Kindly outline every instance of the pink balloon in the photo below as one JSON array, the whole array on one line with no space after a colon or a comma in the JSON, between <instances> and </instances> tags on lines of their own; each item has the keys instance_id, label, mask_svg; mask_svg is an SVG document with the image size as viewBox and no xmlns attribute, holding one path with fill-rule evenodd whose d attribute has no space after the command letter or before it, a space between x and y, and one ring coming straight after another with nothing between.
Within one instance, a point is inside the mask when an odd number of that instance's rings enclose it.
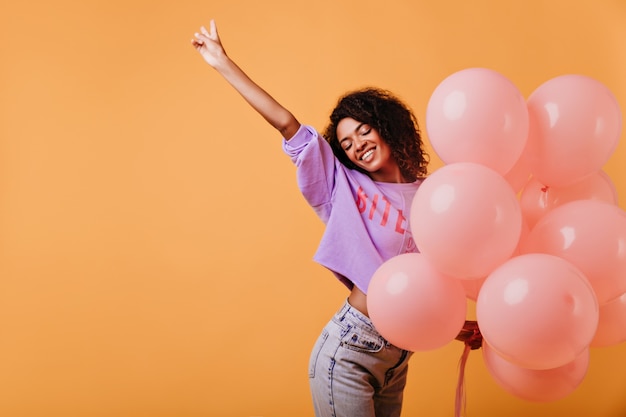
<instances>
[{"instance_id":1,"label":"pink balloon","mask_svg":"<svg viewBox=\"0 0 626 417\"><path fill-rule=\"evenodd\" d=\"M531 178L531 156L528 150L529 146L527 145L519 158L513 166L504 176L516 193L522 190Z\"/></svg>"},{"instance_id":2,"label":"pink balloon","mask_svg":"<svg viewBox=\"0 0 626 417\"><path fill-rule=\"evenodd\" d=\"M554 186L566 185L579 181L584 177L600 170L615 150L621 133L622 121L621 113L617 100L608 88L598 81L581 75L563 75L547 81L536 89L528 98L529 126L529 144L532 148L532 175L543 184Z\"/></svg>"},{"instance_id":3,"label":"pink balloon","mask_svg":"<svg viewBox=\"0 0 626 417\"><path fill-rule=\"evenodd\" d=\"M410 224L414 239L421 252L429 258L438 270L455 278L474 279L485 277L496 267L512 255L519 241L522 221L521 210L514 191L503 177L487 167L473 163L466 162L446 165L436 171L425 180L417 191L412 204L410 216Z\"/></svg>"},{"instance_id":4,"label":"pink balloon","mask_svg":"<svg viewBox=\"0 0 626 417\"><path fill-rule=\"evenodd\" d=\"M459 279L465 291L467 298L473 301L476 301L481 288L487 277L484 277L476 279ZM520 238L518 245L515 250L512 256L517 256L521 254L521 249L525 240L530 232L529 228L523 220L522 224Z\"/></svg>"},{"instance_id":5,"label":"pink balloon","mask_svg":"<svg viewBox=\"0 0 626 417\"><path fill-rule=\"evenodd\" d=\"M483 357L487 370L499 386L512 395L525 400L535 402L544 402L555 401L566 397L575 391L583 380L587 372L589 364L589 348L584 349L573 361L556 368L537 370L524 368L509 362L503 358L487 343L482 343Z\"/></svg>"},{"instance_id":6,"label":"pink balloon","mask_svg":"<svg viewBox=\"0 0 626 417\"><path fill-rule=\"evenodd\" d=\"M526 241L530 235L530 228L528 224L524 218L522 216L522 223L520 237L518 241L518 243L512 257L524 254L523 250L525 246L526 242Z\"/></svg>"},{"instance_id":7,"label":"pink balloon","mask_svg":"<svg viewBox=\"0 0 626 417\"><path fill-rule=\"evenodd\" d=\"M564 204L553 209L540 219L524 242L522 249L523 253L543 253L558 256L570 262L583 272L593 288L600 304L619 296L626 291L626 212L616 205L596 200L579 200Z\"/></svg>"},{"instance_id":8,"label":"pink balloon","mask_svg":"<svg viewBox=\"0 0 626 417\"><path fill-rule=\"evenodd\" d=\"M464 290L458 281L437 271L424 256L418 253L408 253L396 256L383 263L374 274L368 288L367 306L370 318L381 335L394 345L409 351L421 351L437 349L454 340L464 325L467 307Z\"/></svg>"},{"instance_id":9,"label":"pink balloon","mask_svg":"<svg viewBox=\"0 0 626 417\"><path fill-rule=\"evenodd\" d=\"M619 297L600 306L599 315L599 322L597 331L591 343L591 347L604 347L616 345L626 341L626 292Z\"/></svg>"},{"instance_id":10,"label":"pink balloon","mask_svg":"<svg viewBox=\"0 0 626 417\"><path fill-rule=\"evenodd\" d=\"M428 103L426 117L426 127L430 141L436 153L445 163L470 162L482 164L491 168L502 175L510 170L518 159L524 148L528 134L528 111L524 97L512 82L497 72L486 68L469 68L450 75L437 86Z\"/></svg>"},{"instance_id":11,"label":"pink balloon","mask_svg":"<svg viewBox=\"0 0 626 417\"><path fill-rule=\"evenodd\" d=\"M475 302L477 300L480 289L487 277L476 279L459 279L460 282L464 289L467 298Z\"/></svg>"},{"instance_id":12,"label":"pink balloon","mask_svg":"<svg viewBox=\"0 0 626 417\"><path fill-rule=\"evenodd\" d=\"M477 318L484 340L506 360L519 366L531 369L549 369L562 366L572 361L589 346L598 325L598 304L594 293L583 273L566 260L552 255L542 254L527 254L512 258L499 267L488 276L479 293L476 305Z\"/></svg>"},{"instance_id":13,"label":"pink balloon","mask_svg":"<svg viewBox=\"0 0 626 417\"><path fill-rule=\"evenodd\" d=\"M554 208L568 202L587 199L604 201L616 205L618 204L618 197L616 189L610 177L604 171L598 171L573 184L562 186L546 186L541 183L535 178L531 178L523 190L520 196L520 203L524 219L525 219L531 228L548 212Z\"/></svg>"}]
</instances>

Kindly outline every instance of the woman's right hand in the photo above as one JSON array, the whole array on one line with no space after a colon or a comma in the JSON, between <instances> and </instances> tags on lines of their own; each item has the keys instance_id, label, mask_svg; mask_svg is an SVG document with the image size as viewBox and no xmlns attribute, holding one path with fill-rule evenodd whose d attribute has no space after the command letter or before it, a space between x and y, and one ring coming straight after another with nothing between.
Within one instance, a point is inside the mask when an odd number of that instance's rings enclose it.
<instances>
[{"instance_id":1,"label":"woman's right hand","mask_svg":"<svg viewBox=\"0 0 626 417\"><path fill-rule=\"evenodd\" d=\"M190 41L195 48L202 56L207 63L214 68L218 68L228 57L221 43L214 20L210 20L210 33L203 25L200 29L200 33L194 33L195 38Z\"/></svg>"}]
</instances>

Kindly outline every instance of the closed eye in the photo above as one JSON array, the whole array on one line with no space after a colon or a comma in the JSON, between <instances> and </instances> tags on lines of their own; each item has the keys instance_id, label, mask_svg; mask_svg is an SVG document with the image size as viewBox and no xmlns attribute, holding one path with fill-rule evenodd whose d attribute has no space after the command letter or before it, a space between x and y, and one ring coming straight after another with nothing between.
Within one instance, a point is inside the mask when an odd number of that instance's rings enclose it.
<instances>
[{"instance_id":1,"label":"closed eye","mask_svg":"<svg viewBox=\"0 0 626 417\"><path fill-rule=\"evenodd\" d=\"M360 131L361 136L366 136L370 134L372 130L371 127L367 126L364 126L363 130Z\"/></svg>"}]
</instances>

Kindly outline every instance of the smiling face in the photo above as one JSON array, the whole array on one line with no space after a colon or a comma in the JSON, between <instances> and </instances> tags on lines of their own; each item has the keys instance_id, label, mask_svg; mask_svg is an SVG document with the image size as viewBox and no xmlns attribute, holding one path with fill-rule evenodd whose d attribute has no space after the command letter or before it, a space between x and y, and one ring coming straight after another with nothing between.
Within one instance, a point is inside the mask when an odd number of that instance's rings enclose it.
<instances>
[{"instance_id":1,"label":"smiling face","mask_svg":"<svg viewBox=\"0 0 626 417\"><path fill-rule=\"evenodd\" d=\"M349 159L353 163L358 167L367 172L374 181L385 182L404 182L401 172L391 153L391 149L387 143L381 138L376 130L367 124L359 122L356 120L348 117L341 120L337 125L336 134L340 145Z\"/></svg>"}]
</instances>

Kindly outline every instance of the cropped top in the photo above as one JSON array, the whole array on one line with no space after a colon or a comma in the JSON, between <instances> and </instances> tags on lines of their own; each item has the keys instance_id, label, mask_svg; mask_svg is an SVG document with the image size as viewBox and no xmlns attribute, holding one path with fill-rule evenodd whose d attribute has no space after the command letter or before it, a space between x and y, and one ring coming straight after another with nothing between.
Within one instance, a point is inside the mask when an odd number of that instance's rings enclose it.
<instances>
[{"instance_id":1,"label":"cropped top","mask_svg":"<svg viewBox=\"0 0 626 417\"><path fill-rule=\"evenodd\" d=\"M283 139L283 150L297 167L297 181L303 196L325 224L325 230L313 259L334 273L339 280L350 289L355 285L365 294L374 273L383 262L399 254L418 251L412 236L409 224L410 207L421 180L411 183L389 183L373 181L370 177L358 171L345 167L334 155L329 143L312 127L303 124L290 140Z\"/></svg>"}]
</instances>

